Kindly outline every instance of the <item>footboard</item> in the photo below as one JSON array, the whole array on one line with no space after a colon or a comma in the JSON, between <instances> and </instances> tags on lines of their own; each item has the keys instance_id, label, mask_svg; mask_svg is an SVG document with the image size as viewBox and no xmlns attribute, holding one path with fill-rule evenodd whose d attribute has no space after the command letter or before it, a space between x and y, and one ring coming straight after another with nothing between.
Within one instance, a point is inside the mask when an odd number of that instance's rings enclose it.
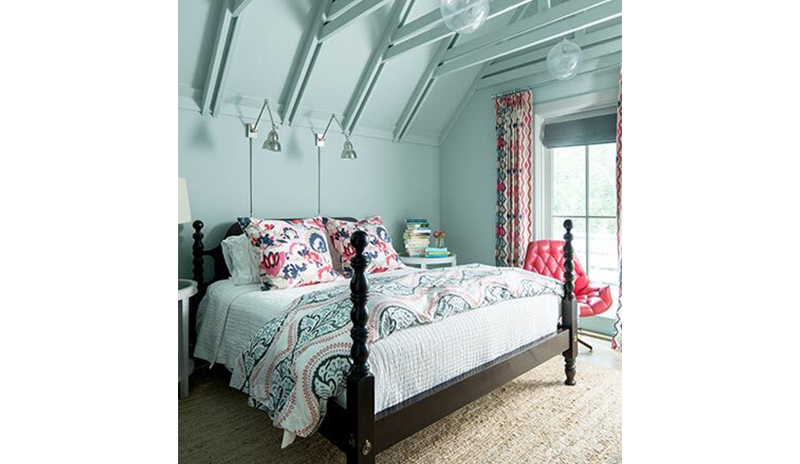
<instances>
[{"instance_id":1,"label":"footboard","mask_svg":"<svg viewBox=\"0 0 800 464\"><path fill-rule=\"evenodd\" d=\"M328 416L321 430L330 440L346 453L348 464L363 464L374 463L376 454L478 398L555 356L563 354L565 361L566 385L575 385L578 319L577 305L573 295L573 271L572 222L568 220L563 224L566 230L564 256L564 296L561 303L561 324L555 334L530 344L497 360L477 368L464 377L446 383L429 392L424 392L405 404L375 415L375 377L370 373L367 324L370 316L366 308L368 297L368 282L365 272L367 260L363 253L367 243L366 233L359 231L354 233L350 241L356 252L351 262L354 273L350 284L352 307L351 316L351 337L353 341L350 357L353 362L347 380L347 403L344 411L335 404L329 404ZM340 428L343 421L346 427Z\"/></svg>"}]
</instances>

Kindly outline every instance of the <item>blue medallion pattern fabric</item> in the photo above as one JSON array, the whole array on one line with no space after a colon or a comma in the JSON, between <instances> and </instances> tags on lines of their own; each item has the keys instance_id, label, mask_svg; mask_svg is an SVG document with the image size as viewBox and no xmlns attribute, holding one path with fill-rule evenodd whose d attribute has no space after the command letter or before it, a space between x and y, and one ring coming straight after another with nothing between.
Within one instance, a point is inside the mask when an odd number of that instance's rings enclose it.
<instances>
[{"instance_id":1,"label":"blue medallion pattern fabric","mask_svg":"<svg viewBox=\"0 0 800 464\"><path fill-rule=\"evenodd\" d=\"M290 221L257 219L244 217L237 220L252 246L258 251L257 258L260 279L267 289L283 289L335 281L343 278L334 270L328 244L326 231L321 217L294 220Z\"/></svg>"},{"instance_id":2,"label":"blue medallion pattern fabric","mask_svg":"<svg viewBox=\"0 0 800 464\"><path fill-rule=\"evenodd\" d=\"M498 266L522 267L526 248L532 237L532 163L533 129L532 92L527 90L495 98L496 127L497 180L495 263Z\"/></svg>"},{"instance_id":3,"label":"blue medallion pattern fabric","mask_svg":"<svg viewBox=\"0 0 800 464\"><path fill-rule=\"evenodd\" d=\"M364 252L369 261L366 271L367 274L384 272L407 267L399 260L399 256L393 245L391 237L380 216L374 216L357 222L344 221L332 218L325 219L328 232L333 249L334 265L347 279L352 276L352 268L349 262L355 254L355 250L350 243L350 236L359 229L367 234L368 242Z\"/></svg>"},{"instance_id":4,"label":"blue medallion pattern fabric","mask_svg":"<svg viewBox=\"0 0 800 464\"><path fill-rule=\"evenodd\" d=\"M249 395L249 404L267 412L275 426L306 438L316 430L325 414L327 400L343 393L351 363L349 356L352 344L350 313L352 306L349 288L343 283L306 294L294 301L287 310L265 324L252 339L234 365L231 386ZM563 284L556 280L532 272L514 268L500 268L474 264L451 268L419 271L407 274L370 277L369 301L368 345L407 328L437 322L452 316L503 301L540 295L556 295L563 298Z\"/></svg>"}]
</instances>

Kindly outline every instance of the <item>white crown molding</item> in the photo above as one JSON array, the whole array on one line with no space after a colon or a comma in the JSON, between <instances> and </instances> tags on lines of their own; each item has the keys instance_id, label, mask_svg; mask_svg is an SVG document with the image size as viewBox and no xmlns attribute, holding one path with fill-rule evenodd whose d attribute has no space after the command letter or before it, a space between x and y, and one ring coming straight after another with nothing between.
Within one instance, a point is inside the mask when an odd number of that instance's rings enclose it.
<instances>
[{"instance_id":1,"label":"white crown molding","mask_svg":"<svg viewBox=\"0 0 800 464\"><path fill-rule=\"evenodd\" d=\"M220 116L235 117L255 121L264 99L242 95L228 96L225 102L221 105ZM309 108L303 108L297 111L297 117L291 126L298 126L320 131L324 130L332 111ZM352 136L375 138L392 142L395 125L362 119ZM202 97L202 90L179 84L178 96L179 100L178 107L183 110L194 111L200 113L201 109L199 102ZM424 131L416 129L410 131L401 143L407 143L430 146L439 147L439 134L435 132ZM276 115L282 110L280 105L271 106ZM333 124L329 130L336 132L341 130ZM281 125L280 121L275 122Z\"/></svg>"}]
</instances>

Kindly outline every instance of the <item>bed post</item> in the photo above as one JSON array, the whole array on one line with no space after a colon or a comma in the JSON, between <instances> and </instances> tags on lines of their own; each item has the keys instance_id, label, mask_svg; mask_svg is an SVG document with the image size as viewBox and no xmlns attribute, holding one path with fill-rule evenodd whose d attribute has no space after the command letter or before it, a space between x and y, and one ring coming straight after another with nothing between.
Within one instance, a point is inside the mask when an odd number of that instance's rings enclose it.
<instances>
[{"instance_id":1,"label":"bed post","mask_svg":"<svg viewBox=\"0 0 800 464\"><path fill-rule=\"evenodd\" d=\"M192 301L200 301L202 298L205 291L204 278L204 261L203 257L204 253L204 245L202 240L204 236L201 231L204 225L203 221L195 220L192 225L196 232L192 235L193 239L192 253L193 255L192 265L193 263L193 280L198 284L198 294Z\"/></svg>"},{"instance_id":2,"label":"bed post","mask_svg":"<svg viewBox=\"0 0 800 464\"><path fill-rule=\"evenodd\" d=\"M374 379L368 363L369 350L367 345L368 331L367 325L369 316L366 306L368 295L368 283L365 273L367 259L363 253L367 243L367 234L362 231L355 231L350 241L356 252L350 263L354 272L350 283L351 299L353 306L351 313L352 328L351 337L353 341L351 352L352 365L347 380L347 413L348 441L347 464L371 464L375 463L374 454Z\"/></svg>"},{"instance_id":3,"label":"bed post","mask_svg":"<svg viewBox=\"0 0 800 464\"><path fill-rule=\"evenodd\" d=\"M564 235L565 242L564 251L564 297L562 300L562 326L569 329L570 335L569 348L563 352L565 363L566 385L576 385L575 376L576 372L575 361L578 351L577 341L578 321L577 304L574 300L573 269L573 251L572 242L573 236L571 232L573 225L571 220L568 219L564 221L564 227L567 231Z\"/></svg>"}]
</instances>

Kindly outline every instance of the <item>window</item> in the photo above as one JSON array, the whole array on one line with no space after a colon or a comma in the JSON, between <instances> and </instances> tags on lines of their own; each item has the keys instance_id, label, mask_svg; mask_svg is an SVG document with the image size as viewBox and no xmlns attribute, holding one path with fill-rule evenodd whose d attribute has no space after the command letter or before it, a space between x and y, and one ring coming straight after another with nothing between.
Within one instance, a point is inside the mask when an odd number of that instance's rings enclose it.
<instances>
[{"instance_id":1,"label":"window","mask_svg":"<svg viewBox=\"0 0 800 464\"><path fill-rule=\"evenodd\" d=\"M573 244L576 254L593 284L611 286L615 302L611 309L602 315L613 317L617 306L619 269L617 253L616 190L616 145L612 143L556 148L551 149L552 176L551 233L552 238L562 239L564 234L563 223L566 218L573 221Z\"/></svg>"}]
</instances>

